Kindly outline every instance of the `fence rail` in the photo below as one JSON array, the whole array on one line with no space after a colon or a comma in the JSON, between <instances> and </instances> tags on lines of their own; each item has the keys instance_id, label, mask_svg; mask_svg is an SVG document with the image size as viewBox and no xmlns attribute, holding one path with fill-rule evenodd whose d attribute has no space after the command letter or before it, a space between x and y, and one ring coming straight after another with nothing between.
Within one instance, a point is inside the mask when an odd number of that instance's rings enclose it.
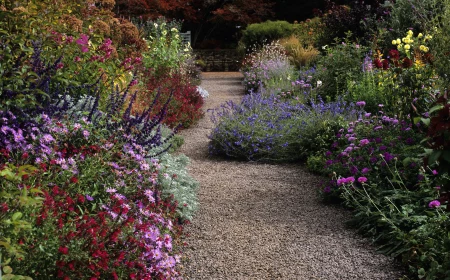
<instances>
[{"instance_id":1,"label":"fence rail","mask_svg":"<svg viewBox=\"0 0 450 280\"><path fill-rule=\"evenodd\" d=\"M204 50L193 50L196 57L204 62L204 66L202 67L202 71L209 72L221 72L238 71L240 67L242 58L240 54L236 50L232 49L225 49L217 50L208 49Z\"/></svg>"}]
</instances>

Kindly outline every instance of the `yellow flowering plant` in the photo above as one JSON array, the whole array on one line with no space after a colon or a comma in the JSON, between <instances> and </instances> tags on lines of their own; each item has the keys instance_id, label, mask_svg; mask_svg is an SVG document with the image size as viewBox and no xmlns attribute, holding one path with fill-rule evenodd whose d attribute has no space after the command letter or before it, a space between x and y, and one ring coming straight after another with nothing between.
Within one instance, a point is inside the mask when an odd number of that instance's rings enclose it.
<instances>
[{"instance_id":1,"label":"yellow flowering plant","mask_svg":"<svg viewBox=\"0 0 450 280\"><path fill-rule=\"evenodd\" d=\"M431 35L424 35L420 32L415 38L412 30L408 30L405 37L401 39L399 38L392 40L392 45L396 46L398 51L404 53L410 60L417 51L424 53L428 53L429 49L426 45L428 41L432 39Z\"/></svg>"}]
</instances>

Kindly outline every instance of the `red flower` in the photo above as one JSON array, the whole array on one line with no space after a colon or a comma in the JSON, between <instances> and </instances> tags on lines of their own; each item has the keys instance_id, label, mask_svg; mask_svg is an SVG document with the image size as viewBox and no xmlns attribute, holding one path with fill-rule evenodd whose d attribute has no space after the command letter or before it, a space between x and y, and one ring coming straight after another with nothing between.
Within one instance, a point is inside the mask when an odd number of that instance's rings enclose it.
<instances>
[{"instance_id":1,"label":"red flower","mask_svg":"<svg viewBox=\"0 0 450 280\"><path fill-rule=\"evenodd\" d=\"M389 51L389 55L392 60L397 60L399 59L399 55L400 55L398 50L393 49Z\"/></svg>"},{"instance_id":2,"label":"red flower","mask_svg":"<svg viewBox=\"0 0 450 280\"><path fill-rule=\"evenodd\" d=\"M383 67L383 63L382 62L380 59L375 59L373 63L374 63L374 65L376 68L381 69Z\"/></svg>"},{"instance_id":3,"label":"red flower","mask_svg":"<svg viewBox=\"0 0 450 280\"><path fill-rule=\"evenodd\" d=\"M75 176L71 178L70 181L70 182L75 184L78 183L78 178L76 178Z\"/></svg>"},{"instance_id":4,"label":"red flower","mask_svg":"<svg viewBox=\"0 0 450 280\"><path fill-rule=\"evenodd\" d=\"M390 69L389 68L389 61L385 59L385 60L382 61L382 66L384 70Z\"/></svg>"},{"instance_id":5,"label":"red flower","mask_svg":"<svg viewBox=\"0 0 450 280\"><path fill-rule=\"evenodd\" d=\"M84 203L85 201L85 197L83 195L79 194L78 197L78 202L80 203Z\"/></svg>"},{"instance_id":6,"label":"red flower","mask_svg":"<svg viewBox=\"0 0 450 280\"><path fill-rule=\"evenodd\" d=\"M61 254L67 255L69 251L69 250L68 248L64 246L60 246L58 250Z\"/></svg>"},{"instance_id":7,"label":"red flower","mask_svg":"<svg viewBox=\"0 0 450 280\"><path fill-rule=\"evenodd\" d=\"M26 152L23 153L21 158L24 160L28 158L29 156L30 155Z\"/></svg>"},{"instance_id":8,"label":"red flower","mask_svg":"<svg viewBox=\"0 0 450 280\"><path fill-rule=\"evenodd\" d=\"M408 68L412 66L413 63L412 60L406 57L406 58L403 59L403 61L402 65L404 68Z\"/></svg>"}]
</instances>

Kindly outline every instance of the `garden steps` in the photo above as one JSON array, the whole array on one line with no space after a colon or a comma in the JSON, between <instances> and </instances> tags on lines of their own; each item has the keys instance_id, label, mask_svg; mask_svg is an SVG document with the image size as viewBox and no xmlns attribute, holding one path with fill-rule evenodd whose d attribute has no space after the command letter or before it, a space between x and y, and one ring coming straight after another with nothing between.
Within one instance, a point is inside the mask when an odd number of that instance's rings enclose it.
<instances>
[{"instance_id":1,"label":"garden steps","mask_svg":"<svg viewBox=\"0 0 450 280\"><path fill-rule=\"evenodd\" d=\"M207 115L195 126L180 133L185 137L185 142L180 151L191 158L189 173L201 183L199 191L200 208L190 225L186 226L186 232L190 235L185 239L188 244L184 251L186 257L183 263L184 279L378 279L397 279L402 273L392 263L392 259L375 253L372 246L353 231L346 228L344 224L349 217L349 213L337 207L323 204L318 197L316 187L320 181L319 177L312 175L303 166L294 164L265 164L235 161L216 158L208 156L208 140L207 135L214 126ZM215 108L225 101L230 100L239 101L243 95L240 73L202 73L202 86L210 93L204 108Z\"/></svg>"}]
</instances>

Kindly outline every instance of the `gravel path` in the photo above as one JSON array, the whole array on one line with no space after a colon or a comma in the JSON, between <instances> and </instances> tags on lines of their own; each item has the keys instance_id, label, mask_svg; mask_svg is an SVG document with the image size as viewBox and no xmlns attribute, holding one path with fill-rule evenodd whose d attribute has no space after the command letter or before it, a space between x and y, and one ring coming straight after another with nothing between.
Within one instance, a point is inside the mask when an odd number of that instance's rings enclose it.
<instances>
[{"instance_id":1,"label":"gravel path","mask_svg":"<svg viewBox=\"0 0 450 280\"><path fill-rule=\"evenodd\" d=\"M374 253L374 249L352 231L345 228L344 223L348 217L348 213L337 207L321 204L315 189L319 178L308 173L303 166L288 164L267 164L240 162L209 157L207 149L208 143L207 135L213 126L207 114L195 127L182 132L185 142L180 152L185 154L191 158L190 172L201 184L199 192L200 208L190 225L185 228L187 233L184 266L184 279L377 279L397 279L401 274L389 258ZM239 101L243 93L239 73L203 73L202 85L210 94L204 108L213 108L230 99Z\"/></svg>"}]
</instances>

